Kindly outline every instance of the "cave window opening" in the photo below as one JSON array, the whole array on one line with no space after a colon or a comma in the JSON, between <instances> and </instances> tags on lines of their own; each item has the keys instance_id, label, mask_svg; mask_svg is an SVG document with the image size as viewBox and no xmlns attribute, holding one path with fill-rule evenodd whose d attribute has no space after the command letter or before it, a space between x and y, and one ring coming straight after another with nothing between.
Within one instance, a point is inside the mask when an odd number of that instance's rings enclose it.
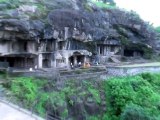
<instances>
[{"instance_id":1,"label":"cave window opening","mask_svg":"<svg viewBox=\"0 0 160 120\"><path fill-rule=\"evenodd\" d=\"M13 48L11 48L13 52L18 52L20 48L18 47L20 46L17 42L13 42L11 47Z\"/></svg>"},{"instance_id":2,"label":"cave window opening","mask_svg":"<svg viewBox=\"0 0 160 120\"><path fill-rule=\"evenodd\" d=\"M104 55L104 46L100 46L100 55Z\"/></svg>"},{"instance_id":3,"label":"cave window opening","mask_svg":"<svg viewBox=\"0 0 160 120\"><path fill-rule=\"evenodd\" d=\"M58 48L59 50L63 50L64 46L64 42L63 41L59 41L61 42L58 42Z\"/></svg>"},{"instance_id":4,"label":"cave window opening","mask_svg":"<svg viewBox=\"0 0 160 120\"><path fill-rule=\"evenodd\" d=\"M65 65L66 61L66 59L64 58L62 59L56 59L56 67L63 67Z\"/></svg>"},{"instance_id":5,"label":"cave window opening","mask_svg":"<svg viewBox=\"0 0 160 120\"><path fill-rule=\"evenodd\" d=\"M114 52L115 50L115 46L111 46L111 52Z\"/></svg>"},{"instance_id":6,"label":"cave window opening","mask_svg":"<svg viewBox=\"0 0 160 120\"><path fill-rule=\"evenodd\" d=\"M24 52L27 52L27 47L28 45L26 41L24 44Z\"/></svg>"},{"instance_id":7,"label":"cave window opening","mask_svg":"<svg viewBox=\"0 0 160 120\"><path fill-rule=\"evenodd\" d=\"M32 58L27 58L26 61L26 66L25 64L26 68L30 68L34 66L34 59Z\"/></svg>"},{"instance_id":8,"label":"cave window opening","mask_svg":"<svg viewBox=\"0 0 160 120\"><path fill-rule=\"evenodd\" d=\"M129 50L125 49L124 52L124 56L129 57L133 57L134 53L134 51L133 50Z\"/></svg>"},{"instance_id":9,"label":"cave window opening","mask_svg":"<svg viewBox=\"0 0 160 120\"><path fill-rule=\"evenodd\" d=\"M47 42L46 45L46 51L52 51L52 42Z\"/></svg>"},{"instance_id":10,"label":"cave window opening","mask_svg":"<svg viewBox=\"0 0 160 120\"><path fill-rule=\"evenodd\" d=\"M65 63L65 59L57 59L56 61L59 63Z\"/></svg>"}]
</instances>

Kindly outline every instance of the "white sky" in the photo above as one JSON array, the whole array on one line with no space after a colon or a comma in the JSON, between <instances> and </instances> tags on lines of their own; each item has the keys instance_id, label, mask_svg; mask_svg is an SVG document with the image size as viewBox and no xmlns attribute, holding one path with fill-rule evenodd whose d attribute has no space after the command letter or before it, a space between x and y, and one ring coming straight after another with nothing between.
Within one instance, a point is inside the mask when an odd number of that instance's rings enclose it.
<instances>
[{"instance_id":1,"label":"white sky","mask_svg":"<svg viewBox=\"0 0 160 120\"><path fill-rule=\"evenodd\" d=\"M150 22L152 25L152 22L154 26L160 26L160 0L114 0L116 3L118 7L123 8L127 10L132 10L137 12L135 13L138 13L142 19L144 19L146 21Z\"/></svg>"}]
</instances>

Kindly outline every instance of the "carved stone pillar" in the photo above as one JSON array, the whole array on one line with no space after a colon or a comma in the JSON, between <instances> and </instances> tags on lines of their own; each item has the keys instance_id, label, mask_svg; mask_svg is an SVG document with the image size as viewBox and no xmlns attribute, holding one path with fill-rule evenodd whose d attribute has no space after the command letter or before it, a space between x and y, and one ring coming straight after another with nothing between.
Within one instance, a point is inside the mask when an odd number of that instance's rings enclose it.
<instances>
[{"instance_id":1,"label":"carved stone pillar","mask_svg":"<svg viewBox=\"0 0 160 120\"><path fill-rule=\"evenodd\" d=\"M77 56L74 56L74 65L77 65Z\"/></svg>"},{"instance_id":2,"label":"carved stone pillar","mask_svg":"<svg viewBox=\"0 0 160 120\"><path fill-rule=\"evenodd\" d=\"M42 68L43 67L42 63L43 65L43 58L42 54L39 54L38 59L38 68Z\"/></svg>"}]
</instances>

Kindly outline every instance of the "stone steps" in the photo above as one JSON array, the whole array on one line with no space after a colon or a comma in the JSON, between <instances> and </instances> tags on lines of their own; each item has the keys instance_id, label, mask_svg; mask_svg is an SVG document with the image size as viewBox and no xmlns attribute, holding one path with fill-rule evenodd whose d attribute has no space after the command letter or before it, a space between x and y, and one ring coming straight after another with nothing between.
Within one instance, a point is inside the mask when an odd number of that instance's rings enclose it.
<instances>
[{"instance_id":1,"label":"stone steps","mask_svg":"<svg viewBox=\"0 0 160 120\"><path fill-rule=\"evenodd\" d=\"M113 57L110 57L110 60L115 63L120 63L120 62L117 58Z\"/></svg>"}]
</instances>

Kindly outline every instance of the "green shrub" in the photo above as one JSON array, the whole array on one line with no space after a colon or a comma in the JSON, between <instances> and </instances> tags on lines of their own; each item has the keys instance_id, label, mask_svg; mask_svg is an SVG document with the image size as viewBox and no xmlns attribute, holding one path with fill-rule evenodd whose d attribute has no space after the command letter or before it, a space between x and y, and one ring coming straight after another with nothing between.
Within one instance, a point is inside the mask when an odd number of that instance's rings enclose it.
<instances>
[{"instance_id":1,"label":"green shrub","mask_svg":"<svg viewBox=\"0 0 160 120\"><path fill-rule=\"evenodd\" d=\"M141 107L133 104L129 105L127 105L124 111L121 115L121 120L151 120L150 116L145 112L144 108Z\"/></svg>"},{"instance_id":2,"label":"green shrub","mask_svg":"<svg viewBox=\"0 0 160 120\"><path fill-rule=\"evenodd\" d=\"M34 111L37 112L42 116L46 115L45 114L45 108L46 102L47 102L49 98L49 94L48 93L44 93L42 88L43 88L44 85L45 87L46 81L44 80L38 80L31 77L18 77L14 79L11 84L11 89L10 87L12 94L13 92L13 95L17 97L17 100L23 104L25 108L36 110Z\"/></svg>"},{"instance_id":3,"label":"green shrub","mask_svg":"<svg viewBox=\"0 0 160 120\"><path fill-rule=\"evenodd\" d=\"M15 80L13 80L11 86L11 90L16 97L23 101L24 99L26 102L26 106L27 106L31 107L33 102L37 99L36 98L38 90L38 86L33 80L33 78L19 77L20 78L15 78Z\"/></svg>"},{"instance_id":4,"label":"green shrub","mask_svg":"<svg viewBox=\"0 0 160 120\"><path fill-rule=\"evenodd\" d=\"M143 74L134 76L119 78L113 78L109 80L104 82L104 88L107 96L106 101L108 107L108 111L111 116L116 116L118 117L124 110L126 105L132 103L145 109L149 115L156 118L160 113L159 107L160 93L159 87L160 85L160 74L153 74L145 73Z\"/></svg>"},{"instance_id":5,"label":"green shrub","mask_svg":"<svg viewBox=\"0 0 160 120\"><path fill-rule=\"evenodd\" d=\"M44 92L41 93L37 96L39 96L39 100L38 98L36 105L35 106L36 113L37 111L40 115L40 116L44 117L46 112L46 103L48 102L49 98L49 94L47 93L42 93Z\"/></svg>"},{"instance_id":6,"label":"green shrub","mask_svg":"<svg viewBox=\"0 0 160 120\"><path fill-rule=\"evenodd\" d=\"M160 26L159 26L155 28L156 32L160 33Z\"/></svg>"},{"instance_id":7,"label":"green shrub","mask_svg":"<svg viewBox=\"0 0 160 120\"><path fill-rule=\"evenodd\" d=\"M101 102L101 100L99 92L97 89L90 87L88 89L89 93L91 93L96 102L100 104Z\"/></svg>"},{"instance_id":8,"label":"green shrub","mask_svg":"<svg viewBox=\"0 0 160 120\"><path fill-rule=\"evenodd\" d=\"M153 54L153 52L152 48L144 47L142 49L144 52L144 58L147 59L151 59Z\"/></svg>"},{"instance_id":9,"label":"green shrub","mask_svg":"<svg viewBox=\"0 0 160 120\"><path fill-rule=\"evenodd\" d=\"M143 79L148 81L153 87L155 87L158 86L156 87L160 86L160 74L146 73L142 73L141 75Z\"/></svg>"}]
</instances>

